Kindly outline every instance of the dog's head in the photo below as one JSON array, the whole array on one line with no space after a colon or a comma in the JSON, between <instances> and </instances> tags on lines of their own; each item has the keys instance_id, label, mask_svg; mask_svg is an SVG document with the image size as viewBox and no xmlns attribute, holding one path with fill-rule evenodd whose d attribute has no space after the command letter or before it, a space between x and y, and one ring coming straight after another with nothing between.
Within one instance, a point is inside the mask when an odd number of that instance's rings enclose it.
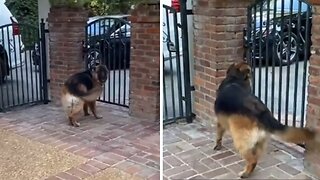
<instances>
[{"instance_id":1,"label":"dog's head","mask_svg":"<svg viewBox=\"0 0 320 180\"><path fill-rule=\"evenodd\" d=\"M108 75L109 71L105 65L100 65L96 66L93 70L93 74L95 78L100 82L98 83L104 84L108 78Z\"/></svg>"},{"instance_id":2,"label":"dog's head","mask_svg":"<svg viewBox=\"0 0 320 180\"><path fill-rule=\"evenodd\" d=\"M235 77L239 78L243 80L250 80L251 78L251 68L249 64L245 62L241 62L239 63L234 63L228 68L227 73L227 77Z\"/></svg>"}]
</instances>

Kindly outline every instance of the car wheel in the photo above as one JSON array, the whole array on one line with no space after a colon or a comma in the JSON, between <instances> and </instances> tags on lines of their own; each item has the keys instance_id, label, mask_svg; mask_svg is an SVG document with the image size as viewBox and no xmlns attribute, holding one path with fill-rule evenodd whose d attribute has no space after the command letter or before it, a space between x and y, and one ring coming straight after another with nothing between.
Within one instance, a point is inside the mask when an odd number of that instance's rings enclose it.
<instances>
[{"instance_id":1,"label":"car wheel","mask_svg":"<svg viewBox=\"0 0 320 180\"><path fill-rule=\"evenodd\" d=\"M93 48L95 49L89 49L88 53L87 54L87 68L90 69L91 69L96 66L100 64L101 62L101 54L100 50Z\"/></svg>"},{"instance_id":2,"label":"car wheel","mask_svg":"<svg viewBox=\"0 0 320 180\"><path fill-rule=\"evenodd\" d=\"M280 39L276 44L276 64L279 65L289 65L296 61L298 54L298 50L297 37L295 34L291 33L291 39L289 39L289 33L284 33L283 36L282 43ZM289 47L290 44L290 49L288 49Z\"/></svg>"}]
</instances>

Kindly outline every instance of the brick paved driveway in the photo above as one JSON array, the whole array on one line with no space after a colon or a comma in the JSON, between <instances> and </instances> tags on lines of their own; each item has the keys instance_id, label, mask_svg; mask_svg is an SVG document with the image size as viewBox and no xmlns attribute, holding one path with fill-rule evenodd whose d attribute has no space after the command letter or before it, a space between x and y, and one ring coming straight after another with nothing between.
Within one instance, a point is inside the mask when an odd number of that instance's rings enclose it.
<instances>
[{"instance_id":1,"label":"brick paved driveway","mask_svg":"<svg viewBox=\"0 0 320 180\"><path fill-rule=\"evenodd\" d=\"M226 136L223 140L224 149L218 151L214 151L213 148L215 144L213 140L215 136L214 131L214 127L208 127L201 125L198 121L191 124L176 124L170 125L164 128L164 135L163 139L164 143L164 179L238 179L238 173L244 168L244 162L237 153L236 153L230 136ZM272 141L269 144L267 153L261 159L250 179L314 179L308 173L303 171L303 158L302 149L294 145L288 148L288 144Z\"/></svg>"},{"instance_id":2,"label":"brick paved driveway","mask_svg":"<svg viewBox=\"0 0 320 180\"><path fill-rule=\"evenodd\" d=\"M88 177L110 167L116 168L139 177L150 179L160 179L159 165L160 161L160 151L159 126L157 122L136 119L128 116L128 109L99 103L98 105L98 114L103 116L103 119L96 120L92 116L86 117L81 116L80 122L81 124L79 128L69 126L65 116L60 107L56 107L52 105L39 105L9 112L0 114L0 128L11 131L18 134L35 141L52 146L65 151L87 158L86 163L80 165L72 168L67 171L56 174L50 179L80 179Z\"/></svg>"}]
</instances>

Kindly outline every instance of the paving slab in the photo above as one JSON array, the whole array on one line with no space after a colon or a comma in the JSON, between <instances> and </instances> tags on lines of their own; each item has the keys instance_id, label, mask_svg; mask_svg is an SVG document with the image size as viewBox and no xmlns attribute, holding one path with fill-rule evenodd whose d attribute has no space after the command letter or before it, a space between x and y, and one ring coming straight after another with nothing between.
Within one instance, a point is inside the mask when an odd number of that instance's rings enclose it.
<instances>
[{"instance_id":1,"label":"paving slab","mask_svg":"<svg viewBox=\"0 0 320 180\"><path fill-rule=\"evenodd\" d=\"M102 119L95 119L92 115L84 116L81 112L77 117L80 123L80 127L73 127L69 125L67 118L61 107L52 104L18 108L4 113L0 113L0 129L11 134L23 137L33 148L33 143L39 147L44 146L59 154L63 152L65 159L53 161L52 163L58 166L50 165L51 162L44 158L41 162L37 164L35 149L29 148L31 151L30 157L33 161L24 163L26 168L33 168L33 172L28 175L15 178L15 180L24 179L36 179L41 176L41 179L83 179L93 177L100 177L109 172L113 172L113 176L119 174L119 178L126 177L136 177L144 179L160 179L160 130L159 121L151 121L147 119L140 119L129 116L128 108L111 105L99 102L97 105L97 113L103 117ZM18 159L7 155L7 160L14 162L15 172L24 171L23 167L18 166ZM67 155L76 157L82 161L73 163L68 161ZM0 172L9 172L2 165ZM10 135L3 134L0 139L8 138ZM15 154L23 156L22 149ZM33 167L39 165L46 170L34 168ZM8 147L6 153L12 150ZM40 165L47 162L47 166ZM57 161L60 161L61 166ZM19 143L14 144L19 145Z\"/></svg>"},{"instance_id":2,"label":"paving slab","mask_svg":"<svg viewBox=\"0 0 320 180\"><path fill-rule=\"evenodd\" d=\"M226 134L222 140L223 148L218 151L213 150L215 143L215 127L207 126L195 120L193 123L189 124L181 122L168 125L164 127L164 143L163 147L164 157L164 171L163 175L164 179L238 179L238 173L243 170L245 163L234 148L230 135ZM303 161L303 150L295 145L281 142L277 140L271 140L268 145L267 150L258 163L256 168L252 175L249 179L317 179L304 170Z\"/></svg>"}]
</instances>

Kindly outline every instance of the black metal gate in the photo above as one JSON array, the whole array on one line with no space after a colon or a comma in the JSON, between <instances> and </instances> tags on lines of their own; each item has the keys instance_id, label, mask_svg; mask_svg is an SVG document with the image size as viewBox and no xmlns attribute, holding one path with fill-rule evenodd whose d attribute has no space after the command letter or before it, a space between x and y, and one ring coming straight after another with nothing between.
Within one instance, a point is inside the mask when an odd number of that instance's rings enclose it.
<instances>
[{"instance_id":1,"label":"black metal gate","mask_svg":"<svg viewBox=\"0 0 320 180\"><path fill-rule=\"evenodd\" d=\"M181 7L180 8L181 12L179 13L173 8L167 5L163 5L164 18L163 19L163 89L163 113L164 125L170 123L175 122L176 120L185 118L189 123L192 122L193 113L192 112L192 102L191 95L192 87L190 83L190 73L188 41L188 33L187 16L188 12L186 6L186 0L181 0L180 3Z\"/></svg>"},{"instance_id":2,"label":"black metal gate","mask_svg":"<svg viewBox=\"0 0 320 180\"><path fill-rule=\"evenodd\" d=\"M298 127L305 127L306 93L307 81L311 42L311 27L312 23L311 6L300 0L258 0L248 8L248 23L244 36L246 51L245 59L250 62L253 70L253 79L252 83L253 89L253 93L259 97L269 108L278 120L287 125Z\"/></svg>"},{"instance_id":3,"label":"black metal gate","mask_svg":"<svg viewBox=\"0 0 320 180\"><path fill-rule=\"evenodd\" d=\"M109 70L109 77L104 87L103 94L99 97L99 101L127 107L129 106L129 73L130 57L131 29L130 22L127 21L128 15L120 15L118 16L106 16L95 19L96 17L91 18L86 28L85 57L85 63L87 70L99 64L105 64Z\"/></svg>"},{"instance_id":4,"label":"black metal gate","mask_svg":"<svg viewBox=\"0 0 320 180\"><path fill-rule=\"evenodd\" d=\"M12 24L7 24L0 27L0 111L4 111L9 109L15 107L27 104L33 104L41 102L48 103L48 91L47 68L45 36L45 25L43 21L40 24L40 28L31 26L27 24L18 24L12 18Z\"/></svg>"}]
</instances>

